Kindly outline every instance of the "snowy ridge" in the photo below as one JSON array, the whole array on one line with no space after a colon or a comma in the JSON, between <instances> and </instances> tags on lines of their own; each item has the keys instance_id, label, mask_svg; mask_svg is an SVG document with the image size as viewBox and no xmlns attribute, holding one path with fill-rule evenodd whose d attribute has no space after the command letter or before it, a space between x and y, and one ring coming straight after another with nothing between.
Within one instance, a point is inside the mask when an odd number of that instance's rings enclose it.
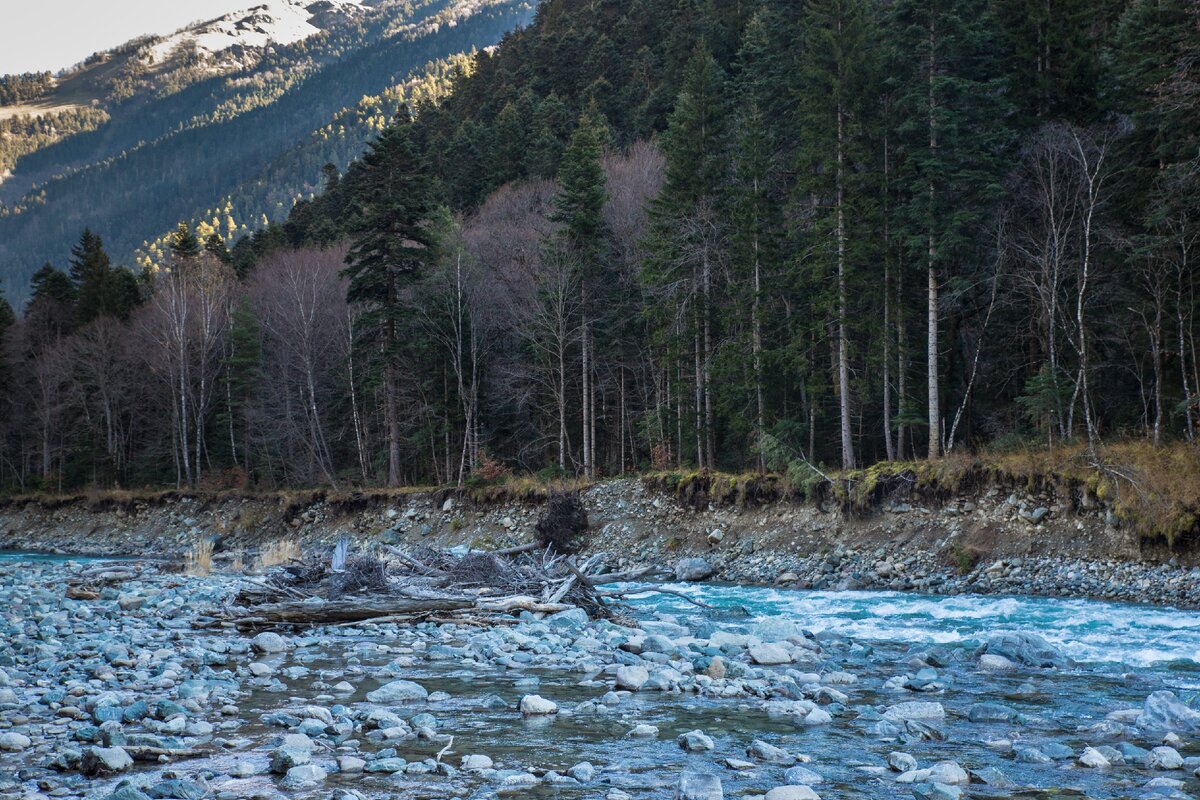
<instances>
[{"instance_id":1,"label":"snowy ridge","mask_svg":"<svg viewBox=\"0 0 1200 800\"><path fill-rule=\"evenodd\" d=\"M154 43L149 49L155 63L163 63L180 47L193 43L198 53L215 58L234 48L261 49L273 44L285 45L301 41L326 29L339 20L357 17L366 11L366 4L360 0L267 0L259 5L181 30Z\"/></svg>"}]
</instances>

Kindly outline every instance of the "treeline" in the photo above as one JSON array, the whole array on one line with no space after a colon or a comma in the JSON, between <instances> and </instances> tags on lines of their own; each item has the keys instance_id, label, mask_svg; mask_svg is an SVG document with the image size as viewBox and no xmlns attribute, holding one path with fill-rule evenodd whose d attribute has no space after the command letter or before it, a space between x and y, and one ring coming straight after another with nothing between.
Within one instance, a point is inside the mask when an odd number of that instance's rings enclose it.
<instances>
[{"instance_id":1,"label":"treeline","mask_svg":"<svg viewBox=\"0 0 1200 800\"><path fill-rule=\"evenodd\" d=\"M458 482L520 470L599 475L649 467L756 468L787 461L813 470L971 449L1143 435L1154 442L1195 437L1200 377L1195 341L1200 194L1200 8L1186 0L1045 4L1011 0L767 0L738 4L658 0L547 0L531 26L482 54L444 102L417 106L342 174L330 169L325 192L226 253L218 239L204 252L181 231L169 269L147 280L117 340L133 342L130 386L122 463L66 424L101 417L64 410L31 392L15 405L5 451L10 481L197 482L227 478L268 483ZM24 337L43 292L7 338ZM8 369L37 370L36 349Z\"/></svg>"},{"instance_id":2,"label":"treeline","mask_svg":"<svg viewBox=\"0 0 1200 800\"><path fill-rule=\"evenodd\" d=\"M0 75L0 106L7 105L15 105L39 99L50 93L54 86L54 80L51 71Z\"/></svg>"}]
</instances>

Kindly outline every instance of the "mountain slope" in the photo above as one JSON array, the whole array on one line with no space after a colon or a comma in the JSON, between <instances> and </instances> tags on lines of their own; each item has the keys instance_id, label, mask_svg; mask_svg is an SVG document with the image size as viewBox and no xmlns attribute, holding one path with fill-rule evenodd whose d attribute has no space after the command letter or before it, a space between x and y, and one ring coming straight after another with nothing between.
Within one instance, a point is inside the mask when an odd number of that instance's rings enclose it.
<instances>
[{"instance_id":1,"label":"mountain slope","mask_svg":"<svg viewBox=\"0 0 1200 800\"><path fill-rule=\"evenodd\" d=\"M85 225L101 232L117 259L129 262L135 251L184 219L195 219L238 198L238 230L287 214L291 201L319 187L324 163L346 164L405 93L396 90L451 56L496 43L505 32L526 22L532 14L531 0L415 0L405 3L361 4L344 0L303 5L293 0L273 0L263 7L198 25L167 38L140 40L92 59L37 102L59 112L92 93L94 102L74 106L103 109L110 118L91 131L70 136L18 159L12 176L0 185L0 232L0 286L18 302L26 296L29 276L44 261L63 263L71 243ZM346 115L364 102L376 109L376 115ZM270 43L275 35L292 43Z\"/></svg>"}]
</instances>

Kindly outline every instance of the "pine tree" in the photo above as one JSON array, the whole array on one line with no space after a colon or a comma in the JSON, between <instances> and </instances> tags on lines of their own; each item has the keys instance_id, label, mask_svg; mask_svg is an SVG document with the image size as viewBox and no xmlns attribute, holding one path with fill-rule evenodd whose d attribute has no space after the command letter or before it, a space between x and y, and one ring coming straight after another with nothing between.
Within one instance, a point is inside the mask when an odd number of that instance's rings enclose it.
<instances>
[{"instance_id":1,"label":"pine tree","mask_svg":"<svg viewBox=\"0 0 1200 800\"><path fill-rule=\"evenodd\" d=\"M435 242L427 224L434 209L431 180L425 161L412 141L411 121L401 118L375 141L359 163L354 197L355 219L345 273L349 278L348 301L361 304L367 309L359 325L372 346L369 351L382 372L388 445L388 485L397 486L400 480L400 427L398 358L401 326L404 322L400 293L402 286L412 282L433 256Z\"/></svg>"}]
</instances>

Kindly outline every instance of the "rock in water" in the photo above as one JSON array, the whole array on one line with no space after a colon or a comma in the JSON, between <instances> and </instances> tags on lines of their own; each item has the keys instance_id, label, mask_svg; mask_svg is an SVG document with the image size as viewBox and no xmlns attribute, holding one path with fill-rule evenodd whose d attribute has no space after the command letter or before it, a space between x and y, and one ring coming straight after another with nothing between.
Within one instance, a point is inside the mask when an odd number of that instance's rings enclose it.
<instances>
[{"instance_id":1,"label":"rock in water","mask_svg":"<svg viewBox=\"0 0 1200 800\"><path fill-rule=\"evenodd\" d=\"M945 711L942 705L936 702L911 701L897 704L888 708L883 715L885 719L893 721L905 721L914 720L921 721L945 719Z\"/></svg>"},{"instance_id":2,"label":"rock in water","mask_svg":"<svg viewBox=\"0 0 1200 800\"><path fill-rule=\"evenodd\" d=\"M721 781L717 776L706 773L692 772L685 772L680 777L675 794L675 800L724 800L723 789Z\"/></svg>"},{"instance_id":3,"label":"rock in water","mask_svg":"<svg viewBox=\"0 0 1200 800\"><path fill-rule=\"evenodd\" d=\"M557 704L538 695L526 695L520 702L520 710L525 715L545 715L556 714L558 710Z\"/></svg>"},{"instance_id":4,"label":"rock in water","mask_svg":"<svg viewBox=\"0 0 1200 800\"><path fill-rule=\"evenodd\" d=\"M1086 747L1078 760L1079 764L1085 767L1097 769L1107 768L1111 765L1108 759L1096 749L1091 747Z\"/></svg>"},{"instance_id":5,"label":"rock in water","mask_svg":"<svg viewBox=\"0 0 1200 800\"><path fill-rule=\"evenodd\" d=\"M986 654L999 655L1017 664L1035 667L1060 668L1068 665L1068 660L1059 649L1039 635L1030 633L1005 633L992 637L976 654L980 656Z\"/></svg>"},{"instance_id":6,"label":"rock in water","mask_svg":"<svg viewBox=\"0 0 1200 800\"><path fill-rule=\"evenodd\" d=\"M700 730L694 730L680 735L677 739L680 748L690 752L697 752L711 750L715 748L714 741Z\"/></svg>"},{"instance_id":7,"label":"rock in water","mask_svg":"<svg viewBox=\"0 0 1200 800\"><path fill-rule=\"evenodd\" d=\"M414 682L405 680L398 680L389 683L367 694L367 699L374 703L387 704L420 701L427 699L429 693L425 688Z\"/></svg>"},{"instance_id":8,"label":"rock in water","mask_svg":"<svg viewBox=\"0 0 1200 800\"><path fill-rule=\"evenodd\" d=\"M820 800L819 795L807 785L789 785L774 788L768 791L765 797L768 800Z\"/></svg>"},{"instance_id":9,"label":"rock in water","mask_svg":"<svg viewBox=\"0 0 1200 800\"><path fill-rule=\"evenodd\" d=\"M1167 691L1159 691L1150 695L1145 702L1143 709L1136 719L1136 725L1140 728L1151 731L1200 732L1200 713L1179 700L1174 693Z\"/></svg>"}]
</instances>

